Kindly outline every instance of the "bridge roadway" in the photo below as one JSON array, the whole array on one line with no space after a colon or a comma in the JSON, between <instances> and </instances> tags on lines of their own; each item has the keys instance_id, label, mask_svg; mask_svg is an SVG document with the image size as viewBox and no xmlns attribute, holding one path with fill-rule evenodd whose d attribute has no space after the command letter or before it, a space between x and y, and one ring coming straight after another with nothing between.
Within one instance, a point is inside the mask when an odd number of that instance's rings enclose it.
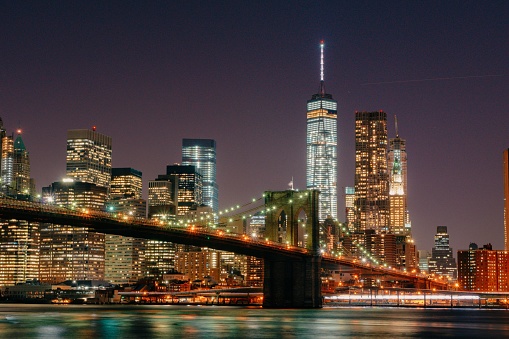
<instances>
[{"instance_id":1,"label":"bridge roadway","mask_svg":"<svg viewBox=\"0 0 509 339\"><path fill-rule=\"evenodd\" d=\"M86 227L97 232L131 237L165 241L202 247L207 247L262 258L266 260L309 260L313 258L317 259L323 267L334 269L342 268L346 271L379 278L413 282L417 287L428 288L447 289L447 284L438 280L434 280L422 275L365 263L357 259L346 257L335 257L311 252L304 248L293 246L287 246L277 242L257 240L245 235L229 233L219 230L207 230L184 226L178 227L168 225L161 221L152 220L123 215L116 217L109 213L84 209L69 209L55 206L0 197L0 219L13 219L26 220L30 222L49 223L82 227Z\"/></svg>"}]
</instances>

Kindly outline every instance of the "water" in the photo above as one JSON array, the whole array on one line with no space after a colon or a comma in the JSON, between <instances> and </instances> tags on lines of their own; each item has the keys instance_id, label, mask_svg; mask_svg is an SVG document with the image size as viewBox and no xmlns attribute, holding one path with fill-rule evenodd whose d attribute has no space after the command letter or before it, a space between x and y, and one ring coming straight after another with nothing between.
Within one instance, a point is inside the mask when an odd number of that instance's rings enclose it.
<instances>
[{"instance_id":1,"label":"water","mask_svg":"<svg viewBox=\"0 0 509 339\"><path fill-rule=\"evenodd\" d=\"M222 306L138 305L97 306L89 305L36 305L0 304L0 338L201 338L322 338L355 337L359 338L374 337L416 337L425 338L446 336L453 337L502 337L509 336L509 310L449 309L364 308L285 309L269 309Z\"/></svg>"}]
</instances>

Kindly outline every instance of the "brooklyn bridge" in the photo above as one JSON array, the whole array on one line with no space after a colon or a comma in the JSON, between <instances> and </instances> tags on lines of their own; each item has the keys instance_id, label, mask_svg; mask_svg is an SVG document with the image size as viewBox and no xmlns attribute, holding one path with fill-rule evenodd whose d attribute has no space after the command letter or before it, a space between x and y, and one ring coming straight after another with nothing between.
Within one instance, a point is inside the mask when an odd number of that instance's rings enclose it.
<instances>
[{"instance_id":1,"label":"brooklyn bridge","mask_svg":"<svg viewBox=\"0 0 509 339\"><path fill-rule=\"evenodd\" d=\"M127 216L120 216L105 212L82 209L71 209L34 202L22 201L4 197L0 198L0 218L24 220L31 222L49 223L82 227L101 233L163 241L209 248L262 258L264 262L263 307L322 308L321 280L320 275L322 269L334 269L352 273L360 277L381 281L393 281L424 289L447 289L447 283L438 279L433 279L421 274L403 271L370 262L364 261L352 256L324 253L319 247L319 224L317 214L318 191L281 191L279 192L265 192L266 227L263 239L254 238L247 234L237 234L213 228L203 228L170 224L163 221ZM283 210L288 217L288 226L284 240L279 236L277 219ZM296 219L303 211L307 217L303 228ZM299 232L302 227L306 233L306 240L299 242Z\"/></svg>"}]
</instances>

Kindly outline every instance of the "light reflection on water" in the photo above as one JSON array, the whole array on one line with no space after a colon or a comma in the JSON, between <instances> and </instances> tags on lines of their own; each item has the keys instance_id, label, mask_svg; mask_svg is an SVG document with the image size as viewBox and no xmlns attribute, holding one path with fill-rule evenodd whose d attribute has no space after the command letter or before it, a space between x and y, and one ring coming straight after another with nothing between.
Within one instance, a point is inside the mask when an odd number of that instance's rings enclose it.
<instances>
[{"instance_id":1,"label":"light reflection on water","mask_svg":"<svg viewBox=\"0 0 509 339\"><path fill-rule=\"evenodd\" d=\"M270 309L218 306L208 306L204 307L168 305L162 306L133 306L129 305L107 306L79 305L36 305L0 304L0 338L198 338L302 338L315 337L319 338L338 337L435 337L439 336L482 337L490 336L497 337L509 336L509 310L448 309L362 308L332 308L299 310L293 309Z\"/></svg>"}]
</instances>

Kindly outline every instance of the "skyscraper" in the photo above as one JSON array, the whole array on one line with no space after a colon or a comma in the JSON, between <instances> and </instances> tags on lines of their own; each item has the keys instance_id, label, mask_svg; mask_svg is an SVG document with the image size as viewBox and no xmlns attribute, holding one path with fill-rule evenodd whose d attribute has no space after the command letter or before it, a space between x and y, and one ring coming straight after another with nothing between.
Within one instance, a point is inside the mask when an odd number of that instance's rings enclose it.
<instances>
[{"instance_id":1,"label":"skyscraper","mask_svg":"<svg viewBox=\"0 0 509 339\"><path fill-rule=\"evenodd\" d=\"M10 220L0 220L0 286L13 285L26 282L28 280L39 279L39 223L12 219Z\"/></svg>"},{"instance_id":2,"label":"skyscraper","mask_svg":"<svg viewBox=\"0 0 509 339\"><path fill-rule=\"evenodd\" d=\"M122 284L135 283L143 277L143 273L145 269L145 240L122 236L107 234L105 236L105 280L115 284ZM146 217L146 201L142 199L142 172L131 168L113 168L110 192L110 199L107 204L107 211L114 214L122 214L129 217Z\"/></svg>"},{"instance_id":3,"label":"skyscraper","mask_svg":"<svg viewBox=\"0 0 509 339\"><path fill-rule=\"evenodd\" d=\"M377 112L355 112L355 138L356 142L355 151L356 155L355 162L355 206L356 212L355 231L364 231L370 229L380 232L387 231L389 224L389 179L387 167L387 114L381 110Z\"/></svg>"},{"instance_id":4,"label":"skyscraper","mask_svg":"<svg viewBox=\"0 0 509 339\"><path fill-rule=\"evenodd\" d=\"M202 187L202 200L203 204L210 206L216 215L218 212L218 187L216 179L216 144L215 140L209 139L183 139L182 144L182 165L191 165L195 166L202 176L203 189Z\"/></svg>"},{"instance_id":5,"label":"skyscraper","mask_svg":"<svg viewBox=\"0 0 509 339\"><path fill-rule=\"evenodd\" d=\"M355 191L354 187L345 187L345 216L346 220L345 223L347 227L350 232L354 231L355 211Z\"/></svg>"},{"instance_id":6,"label":"skyscraper","mask_svg":"<svg viewBox=\"0 0 509 339\"><path fill-rule=\"evenodd\" d=\"M29 152L27 151L21 136L21 130L18 130L18 135L14 142L13 167L13 180L12 185L15 192L18 196L23 196L27 199L35 193L35 187L34 180L30 176L30 163Z\"/></svg>"},{"instance_id":7,"label":"skyscraper","mask_svg":"<svg viewBox=\"0 0 509 339\"><path fill-rule=\"evenodd\" d=\"M456 263L453 256L453 250L449 244L449 236L447 230L447 226L437 226L437 232L434 238L435 245L432 249L432 253L431 257L429 261L429 273L433 274L437 274L447 276L451 279L455 279L457 275L457 268Z\"/></svg>"},{"instance_id":8,"label":"skyscraper","mask_svg":"<svg viewBox=\"0 0 509 339\"><path fill-rule=\"evenodd\" d=\"M177 191L177 199L176 203L177 209L177 215L180 216L186 215L189 210L192 206L200 206L203 202L203 191L202 176L193 165L168 165L166 174L172 181L172 189Z\"/></svg>"},{"instance_id":9,"label":"skyscraper","mask_svg":"<svg viewBox=\"0 0 509 339\"><path fill-rule=\"evenodd\" d=\"M6 136L6 131L3 124L3 121L0 117L0 190L2 193L6 193L6 188L4 182L4 145L4 139Z\"/></svg>"},{"instance_id":10,"label":"skyscraper","mask_svg":"<svg viewBox=\"0 0 509 339\"><path fill-rule=\"evenodd\" d=\"M13 137L7 135L2 138L1 161L1 179L2 191L4 194L11 195L13 194L13 186L12 188L14 177L13 171L14 153L14 146Z\"/></svg>"},{"instance_id":11,"label":"skyscraper","mask_svg":"<svg viewBox=\"0 0 509 339\"><path fill-rule=\"evenodd\" d=\"M316 189L320 191L319 204L319 219L322 223L329 215L337 221L337 102L333 99L331 94L327 94L325 90L324 77L324 60L323 55L324 43L322 40L320 44L321 55L320 64L321 68L319 93L312 95L311 99L307 101L307 133L306 150L307 154L306 169L306 186L308 190Z\"/></svg>"},{"instance_id":12,"label":"skyscraper","mask_svg":"<svg viewBox=\"0 0 509 339\"><path fill-rule=\"evenodd\" d=\"M64 180L43 188L43 202L60 205L69 208L86 208L104 211L109 194L111 178L111 171L112 141L110 137L96 132L95 127L91 130L84 129L74 130L69 130L67 134L66 172L68 177ZM40 265L40 277L41 281L52 283L68 279L79 280L104 280L105 242L105 235L97 232L90 232L88 228L51 224L42 224L40 234L41 242Z\"/></svg>"},{"instance_id":13,"label":"skyscraper","mask_svg":"<svg viewBox=\"0 0 509 339\"><path fill-rule=\"evenodd\" d=\"M40 281L47 283L56 283L68 280L104 280L105 235L97 232L90 232L88 228L54 224L42 223L40 227ZM43 201L70 209L81 208L100 210L104 210L105 203L107 198L107 188L92 183L76 181L70 178L59 182L55 182L49 186L42 189Z\"/></svg>"},{"instance_id":14,"label":"skyscraper","mask_svg":"<svg viewBox=\"0 0 509 339\"><path fill-rule=\"evenodd\" d=\"M388 155L389 175L389 212L390 210L389 229L390 232L398 235L410 235L410 226L408 214L407 199L407 165L406 142L405 140L399 137L397 121L396 119L396 138L389 139L389 151Z\"/></svg>"},{"instance_id":15,"label":"skyscraper","mask_svg":"<svg viewBox=\"0 0 509 339\"><path fill-rule=\"evenodd\" d=\"M506 149L503 154L503 163L504 185L504 240L505 250L509 252L509 149Z\"/></svg>"},{"instance_id":16,"label":"skyscraper","mask_svg":"<svg viewBox=\"0 0 509 339\"><path fill-rule=\"evenodd\" d=\"M0 220L0 285L10 285L39 278L39 223L20 220L11 219L9 220ZM18 136L14 142L12 136L7 136L0 118L0 135L2 139L2 192L7 195L14 196L20 199L29 199L34 192L33 181L30 177L30 166L29 155L21 137L21 131L18 129Z\"/></svg>"},{"instance_id":17,"label":"skyscraper","mask_svg":"<svg viewBox=\"0 0 509 339\"><path fill-rule=\"evenodd\" d=\"M69 130L67 134L67 153L66 170L67 176L73 178L77 181L92 183L110 189L111 173L112 142L111 137L96 132L95 127L91 130L82 129L76 130Z\"/></svg>"}]
</instances>

